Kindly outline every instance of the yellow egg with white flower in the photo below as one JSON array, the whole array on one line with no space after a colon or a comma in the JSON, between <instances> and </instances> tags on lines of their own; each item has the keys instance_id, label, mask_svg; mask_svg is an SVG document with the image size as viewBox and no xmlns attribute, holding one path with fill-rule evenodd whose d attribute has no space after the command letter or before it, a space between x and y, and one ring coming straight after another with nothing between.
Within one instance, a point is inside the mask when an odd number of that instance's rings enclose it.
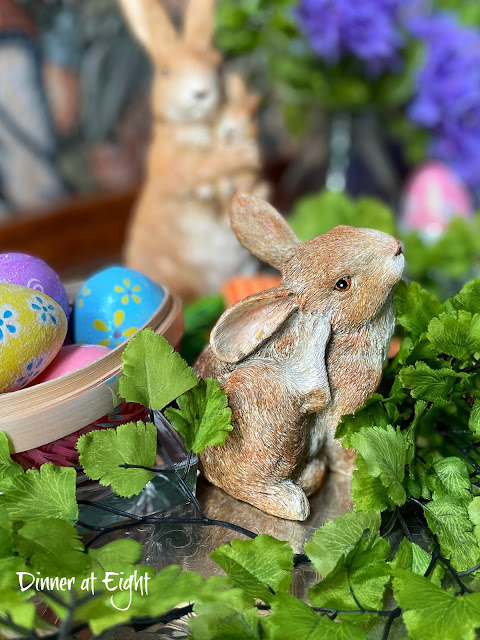
<instances>
[{"instance_id":1,"label":"yellow egg with white flower","mask_svg":"<svg viewBox=\"0 0 480 640\"><path fill-rule=\"evenodd\" d=\"M67 332L67 319L65 313L58 303L45 294L24 286L0 283L0 392L14 391L25 387L50 364L62 346Z\"/></svg>"}]
</instances>

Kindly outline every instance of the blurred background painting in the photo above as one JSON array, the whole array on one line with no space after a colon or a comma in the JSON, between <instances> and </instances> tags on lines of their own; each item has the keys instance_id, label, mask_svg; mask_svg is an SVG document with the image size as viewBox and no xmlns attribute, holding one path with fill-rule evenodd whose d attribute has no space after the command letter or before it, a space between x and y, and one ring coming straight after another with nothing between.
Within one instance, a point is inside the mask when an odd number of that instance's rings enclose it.
<instances>
[{"instance_id":1,"label":"blurred background painting","mask_svg":"<svg viewBox=\"0 0 480 640\"><path fill-rule=\"evenodd\" d=\"M128 187L140 181L149 131L148 91L150 73L148 61L129 35L114 0L84 0L76 2L44 2L36 0L3 0L0 4L0 182L0 211L2 216L12 215L14 211L47 205L73 194Z\"/></svg>"}]
</instances>

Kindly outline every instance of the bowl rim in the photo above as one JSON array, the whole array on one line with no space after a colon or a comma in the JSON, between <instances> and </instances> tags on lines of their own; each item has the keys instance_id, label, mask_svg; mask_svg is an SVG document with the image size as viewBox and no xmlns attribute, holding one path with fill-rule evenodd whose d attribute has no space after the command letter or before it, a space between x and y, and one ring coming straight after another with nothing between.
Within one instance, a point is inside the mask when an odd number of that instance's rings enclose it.
<instances>
[{"instance_id":1,"label":"bowl rim","mask_svg":"<svg viewBox=\"0 0 480 640\"><path fill-rule=\"evenodd\" d=\"M132 336L130 338L93 362L57 378L15 391L0 394L0 428L9 438L16 453L44 445L77 431L105 415L115 408L117 401L115 379L122 369L122 354ZM134 335L143 329L151 327L156 333L164 335L173 345L179 341L183 329L182 308L179 299L171 294L167 287L162 287L166 295L157 309L147 321ZM82 399L87 403L85 407L84 419L82 419ZM49 418L54 423L49 425Z\"/></svg>"}]
</instances>

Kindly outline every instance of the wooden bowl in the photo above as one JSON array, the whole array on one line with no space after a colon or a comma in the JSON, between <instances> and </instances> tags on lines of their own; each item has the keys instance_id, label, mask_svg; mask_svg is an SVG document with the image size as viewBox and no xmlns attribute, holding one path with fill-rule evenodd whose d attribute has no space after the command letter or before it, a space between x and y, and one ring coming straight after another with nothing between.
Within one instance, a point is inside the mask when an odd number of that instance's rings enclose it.
<instances>
[{"instance_id":1,"label":"wooden bowl","mask_svg":"<svg viewBox=\"0 0 480 640\"><path fill-rule=\"evenodd\" d=\"M122 366L122 354L128 342L126 341L99 359L77 370L55 379L16 391L0 394L0 430L6 433L12 444L15 452L21 452L47 444L72 433L86 426L112 411L118 402L116 394L118 379ZM165 297L156 311L142 328L150 328L162 335L173 345L177 345L183 333L183 323L180 301L164 287ZM71 301L80 285L72 285L66 289Z\"/></svg>"}]
</instances>

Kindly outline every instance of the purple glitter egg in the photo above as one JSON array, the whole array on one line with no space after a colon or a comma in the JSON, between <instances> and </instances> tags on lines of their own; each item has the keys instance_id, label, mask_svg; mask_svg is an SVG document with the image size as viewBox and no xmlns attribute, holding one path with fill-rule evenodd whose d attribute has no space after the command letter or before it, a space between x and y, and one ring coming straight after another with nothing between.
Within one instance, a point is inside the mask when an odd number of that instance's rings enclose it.
<instances>
[{"instance_id":1,"label":"purple glitter egg","mask_svg":"<svg viewBox=\"0 0 480 640\"><path fill-rule=\"evenodd\" d=\"M42 260L38 258L25 254L19 253L5 253L0 255L0 282L24 286L48 295L58 303L64 311L68 320L70 313L69 304L67 294L64 287L55 271Z\"/></svg>"}]
</instances>

